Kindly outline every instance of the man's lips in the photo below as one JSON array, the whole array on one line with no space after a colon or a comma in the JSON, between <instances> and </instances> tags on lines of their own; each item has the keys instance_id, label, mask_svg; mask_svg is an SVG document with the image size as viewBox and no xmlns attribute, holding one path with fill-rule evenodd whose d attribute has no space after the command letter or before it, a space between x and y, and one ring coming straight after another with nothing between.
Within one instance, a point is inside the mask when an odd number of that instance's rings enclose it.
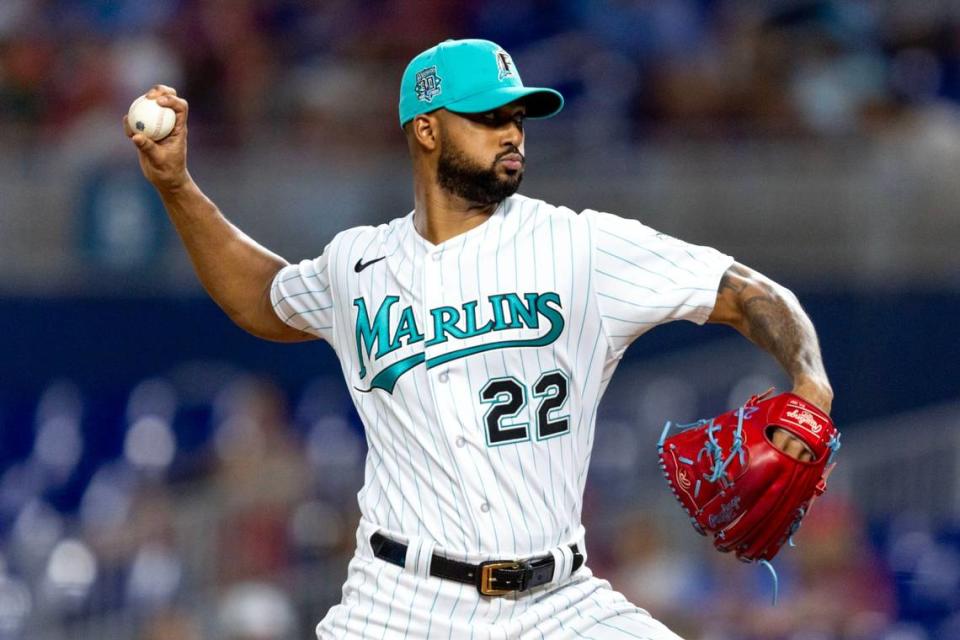
<instances>
[{"instance_id":1,"label":"man's lips","mask_svg":"<svg viewBox=\"0 0 960 640\"><path fill-rule=\"evenodd\" d=\"M514 153L510 153L500 158L499 161L502 162L507 169L515 171L519 170L523 167L524 159L520 154Z\"/></svg>"}]
</instances>

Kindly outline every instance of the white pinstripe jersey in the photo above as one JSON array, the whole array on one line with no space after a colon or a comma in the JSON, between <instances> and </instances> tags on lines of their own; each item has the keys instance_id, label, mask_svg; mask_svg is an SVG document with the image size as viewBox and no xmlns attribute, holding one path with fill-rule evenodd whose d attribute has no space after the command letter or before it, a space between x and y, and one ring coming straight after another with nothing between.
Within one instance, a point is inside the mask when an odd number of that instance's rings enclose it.
<instances>
[{"instance_id":1,"label":"white pinstripe jersey","mask_svg":"<svg viewBox=\"0 0 960 640\"><path fill-rule=\"evenodd\" d=\"M463 558L532 556L582 536L582 496L592 448L597 405L624 351L635 338L656 325L680 318L703 324L713 309L720 278L733 259L710 248L692 245L656 232L636 221L590 210L580 213L517 195L507 198L484 224L435 246L415 232L412 213L377 227L358 227L339 233L319 257L283 268L274 280L271 295L277 314L289 325L323 338L334 347L366 431L368 446L364 485L358 496L363 519L386 532L428 539Z\"/></svg>"}]
</instances>

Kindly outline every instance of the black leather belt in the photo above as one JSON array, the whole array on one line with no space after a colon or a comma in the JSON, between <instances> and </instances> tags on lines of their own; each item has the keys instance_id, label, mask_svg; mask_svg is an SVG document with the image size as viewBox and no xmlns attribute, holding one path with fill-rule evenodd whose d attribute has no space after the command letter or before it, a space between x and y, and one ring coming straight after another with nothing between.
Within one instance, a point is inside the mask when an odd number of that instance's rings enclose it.
<instances>
[{"instance_id":1,"label":"black leather belt","mask_svg":"<svg viewBox=\"0 0 960 640\"><path fill-rule=\"evenodd\" d=\"M428 573L433 576L475 586L483 596L500 596L515 592L524 592L534 587L549 583L553 578L555 567L555 560L553 554L522 560L498 561L487 561L477 565L453 560L433 553ZM376 531L369 540L375 557L401 567L405 567L407 545L390 539ZM579 551L577 545L573 543L570 547L573 554L572 574L583 565L583 556Z\"/></svg>"}]
</instances>

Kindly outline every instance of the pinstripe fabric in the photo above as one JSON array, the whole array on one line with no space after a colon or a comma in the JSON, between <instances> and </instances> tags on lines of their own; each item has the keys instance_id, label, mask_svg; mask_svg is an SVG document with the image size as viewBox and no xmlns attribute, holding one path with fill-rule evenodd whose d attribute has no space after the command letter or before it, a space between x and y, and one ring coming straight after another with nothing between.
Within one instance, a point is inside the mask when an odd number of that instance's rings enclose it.
<instances>
[{"instance_id":1,"label":"pinstripe fabric","mask_svg":"<svg viewBox=\"0 0 960 640\"><path fill-rule=\"evenodd\" d=\"M355 558L341 607L326 617L330 627L365 636L364 628L392 629L400 623L439 636L463 637L449 625L499 622L512 626L523 609L500 598L487 603L459 585L434 586L431 580L407 593L402 584L416 577L372 560L364 543L375 530L419 544L435 544L439 553L467 561L546 554L551 548L582 538L582 497L592 446L597 405L625 349L638 336L660 323L681 319L704 323L713 307L720 278L733 259L708 248L690 245L623 218L590 210L579 213L516 195L504 201L484 224L434 247L413 229L413 213L378 227L357 227L338 234L318 258L285 267L275 279L270 294L278 316L292 326L323 338L334 346L365 428L369 448L364 486L358 495L362 515ZM413 600L423 611L411 613L405 609ZM513 398L519 406L512 414L505 408ZM604 621L593 605L583 605ZM606 637L596 628L589 637Z\"/></svg>"},{"instance_id":2,"label":"pinstripe fabric","mask_svg":"<svg viewBox=\"0 0 960 640\"><path fill-rule=\"evenodd\" d=\"M610 587L608 582L594 577L588 568L584 568L562 583L537 588L519 597L485 598L468 586L436 578L421 578L400 567L358 554L351 561L343 602L332 609L316 629L320 640L364 639L443 638L459 639L559 640L589 638L597 640L680 640L677 635Z\"/></svg>"}]
</instances>

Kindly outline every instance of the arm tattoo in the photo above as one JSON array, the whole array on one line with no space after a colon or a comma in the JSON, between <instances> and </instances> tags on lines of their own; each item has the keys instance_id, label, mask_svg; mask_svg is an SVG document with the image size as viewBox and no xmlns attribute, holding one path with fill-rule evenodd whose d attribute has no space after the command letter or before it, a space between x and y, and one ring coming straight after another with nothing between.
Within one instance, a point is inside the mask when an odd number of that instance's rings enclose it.
<instances>
[{"instance_id":1,"label":"arm tattoo","mask_svg":"<svg viewBox=\"0 0 960 640\"><path fill-rule=\"evenodd\" d=\"M747 285L745 281L741 281L734 279L733 275L745 275L737 265L733 265L722 276L719 287L720 294L725 290L731 291L735 294L739 295L746 289Z\"/></svg>"},{"instance_id":2,"label":"arm tattoo","mask_svg":"<svg viewBox=\"0 0 960 640\"><path fill-rule=\"evenodd\" d=\"M771 284L761 283L751 285L745 282L731 283L729 287L740 296L748 334L750 339L773 355L793 379L800 375L826 376L814 327L794 296Z\"/></svg>"}]
</instances>

